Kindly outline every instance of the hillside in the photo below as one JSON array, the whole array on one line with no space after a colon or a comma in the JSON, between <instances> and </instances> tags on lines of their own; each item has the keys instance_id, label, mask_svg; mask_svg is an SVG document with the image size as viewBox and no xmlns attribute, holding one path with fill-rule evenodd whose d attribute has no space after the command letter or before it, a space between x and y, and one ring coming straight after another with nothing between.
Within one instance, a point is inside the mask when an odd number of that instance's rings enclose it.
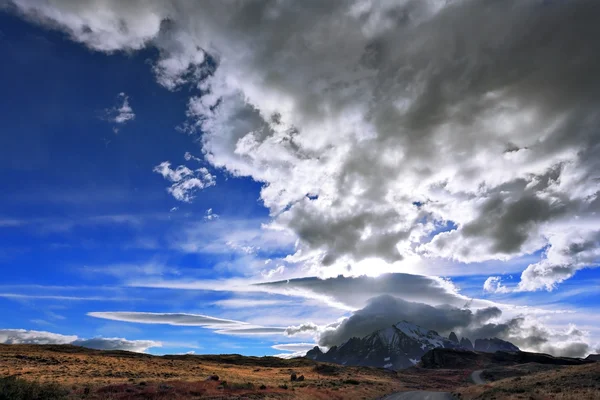
<instances>
[{"instance_id":1,"label":"hillside","mask_svg":"<svg viewBox=\"0 0 600 400\"><path fill-rule=\"evenodd\" d=\"M382 369L363 367L346 367L300 358L289 360L272 357L248 357L237 355L170 355L162 357L130 352L93 350L69 345L0 345L0 378L11 376L31 382L50 382L58 384L69 392L67 399L80 399L86 392L85 399L142 399L252 398L287 399L368 399L377 398L392 392L425 388L432 390L450 390L468 382L468 376L462 371L448 370L440 371L411 368L401 375ZM289 376L293 373L304 376L304 380L292 382ZM206 379L213 375L218 375L219 381Z\"/></svg>"},{"instance_id":2,"label":"hillside","mask_svg":"<svg viewBox=\"0 0 600 400\"><path fill-rule=\"evenodd\" d=\"M595 362L591 360L584 360L575 358L561 357L556 357L546 354L526 352L521 351L515 352L510 352L498 351L494 353L476 352L457 349L451 349L437 348L429 351L422 357L420 365L425 368L458 369L479 367L479 369L497 366L508 366L522 364L533 363L543 365L565 366L566 365L581 365Z\"/></svg>"},{"instance_id":3,"label":"hillside","mask_svg":"<svg viewBox=\"0 0 600 400\"><path fill-rule=\"evenodd\" d=\"M511 371L516 375L478 386L474 385L457 389L456 393L460 394L460 398L467 400L501 399L512 400L520 399L541 400L553 399L572 400L595 400L600 399L600 362L574 366L557 366L534 364L524 364L517 367L503 368L503 372Z\"/></svg>"}]
</instances>

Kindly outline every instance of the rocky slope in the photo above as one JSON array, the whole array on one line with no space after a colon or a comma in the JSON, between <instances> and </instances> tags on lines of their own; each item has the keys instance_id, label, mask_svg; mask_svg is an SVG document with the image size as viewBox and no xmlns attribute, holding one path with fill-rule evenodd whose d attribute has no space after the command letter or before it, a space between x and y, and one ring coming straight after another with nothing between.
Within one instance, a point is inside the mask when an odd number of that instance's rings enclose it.
<instances>
[{"instance_id":1,"label":"rocky slope","mask_svg":"<svg viewBox=\"0 0 600 400\"><path fill-rule=\"evenodd\" d=\"M557 366L580 365L592 363L594 361L574 358L562 357L554 357L547 354L524 352L520 351L514 352L498 351L494 353L476 352L457 349L452 349L436 348L424 354L421 360L421 366L425 368L464 369L474 369L476 366L480 368L488 368L492 366L509 366L523 364L530 364L553 365Z\"/></svg>"},{"instance_id":2,"label":"rocky slope","mask_svg":"<svg viewBox=\"0 0 600 400\"><path fill-rule=\"evenodd\" d=\"M481 352L494 353L498 351L512 352L516 352L520 350L518 347L509 342L496 338L492 338L490 339L479 339L475 340L474 350Z\"/></svg>"}]
</instances>

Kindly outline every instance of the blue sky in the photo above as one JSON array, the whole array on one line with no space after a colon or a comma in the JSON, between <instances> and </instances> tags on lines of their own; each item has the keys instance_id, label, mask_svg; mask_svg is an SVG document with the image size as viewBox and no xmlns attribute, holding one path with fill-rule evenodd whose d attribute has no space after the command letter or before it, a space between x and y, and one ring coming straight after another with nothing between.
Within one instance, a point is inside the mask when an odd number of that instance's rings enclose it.
<instances>
[{"instance_id":1,"label":"blue sky","mask_svg":"<svg viewBox=\"0 0 600 400\"><path fill-rule=\"evenodd\" d=\"M2 217L0 261L3 270L2 293L30 296L34 298L0 298L4 328L37 329L85 337L125 335L131 339L156 339L175 343L159 350L177 352L200 346L204 353L235 352L242 346L250 354L269 352L269 343L241 338L232 339L201 329L178 329L153 326L151 334L142 328L85 317L86 312L100 310L181 311L210 311L210 303L222 297L203 293L181 293L124 289L118 271L101 272L102 268L151 264L179 270L183 268L193 276L213 276L212 268L218 263L232 259L234 255L201 255L181 253L162 247L167 236L178 230L187 221L197 221L201 229L207 209L232 219L259 221L269 215L259 200L260 185L248 178L232 178L216 171L218 185L203 191L192 204L177 201L166 192L164 181L152 168L166 159L183 165L186 151L200 153L196 138L175 129L184 121L189 90L173 92L158 85L146 61L153 53L101 55L65 39L64 35L36 27L6 13L0 13L2 32L0 47L5 60L0 67L2 92L0 100L3 113L0 172L5 194L1 200ZM106 110L116 105L119 92L127 92L135 112L135 120L123 126L116 135L112 129L115 124L104 119ZM98 300L66 300L46 298L42 296L66 296ZM230 276L226 270L218 276Z\"/></svg>"},{"instance_id":2,"label":"blue sky","mask_svg":"<svg viewBox=\"0 0 600 400\"><path fill-rule=\"evenodd\" d=\"M287 10L260 10L275 25L231 22L245 17L243 10L229 20L221 6L214 6L214 15L199 28L178 9L164 9L159 3L121 8L118 2L82 3L79 8L60 1L48 6L17 0L0 9L0 118L0 177L4 195L0 197L0 341L45 343L104 338L106 345L154 353L239 353L251 355L291 354L321 342L324 332L345 328L341 322L382 294L428 304L477 309L497 306L502 315L488 323L496 325L518 320L519 328L502 334L526 349L581 356L600 349L600 302L599 243L594 156L575 149L593 148L594 133L569 142L544 118L545 102L528 97L530 92L502 92L502 75L488 83L499 87L480 95L476 129L452 118L471 105L466 100L444 99L455 108L439 126L423 126L417 111L432 100L423 94L371 81L400 70L401 52L374 67L353 43L380 35L383 44L387 34L366 23L361 30L337 34L318 24L331 38L323 43L311 34L309 9L305 25L291 26L286 47L279 47L277 30L286 25ZM481 327L456 325L456 331L475 336ZM412 81L436 82L425 67ZM420 11L433 21L445 14L435 8ZM578 104L557 104L565 112L580 112ZM543 336L543 347L529 346L534 335ZM187 12L204 19L202 11L189 5ZM94 7L101 7L111 18L103 19ZM398 290L390 289L385 280L398 282ZM347 15L344 10L332 10L331 15ZM454 71L440 60L440 70ZM126 30L111 23L120 18ZM554 5L545 11L551 21ZM504 109L494 105L500 95ZM471 134L485 132L483 141Z\"/></svg>"}]
</instances>

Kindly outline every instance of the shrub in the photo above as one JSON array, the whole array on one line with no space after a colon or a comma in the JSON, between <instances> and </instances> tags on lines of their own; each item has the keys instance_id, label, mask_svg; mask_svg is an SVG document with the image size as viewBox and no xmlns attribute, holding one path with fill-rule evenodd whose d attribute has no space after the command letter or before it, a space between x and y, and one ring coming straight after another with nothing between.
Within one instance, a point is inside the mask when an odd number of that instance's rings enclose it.
<instances>
[{"instance_id":1,"label":"shrub","mask_svg":"<svg viewBox=\"0 0 600 400\"><path fill-rule=\"evenodd\" d=\"M67 399L68 391L56 384L46 384L28 381L14 377L8 377L4 378L0 378L0 400L60 400Z\"/></svg>"},{"instance_id":2,"label":"shrub","mask_svg":"<svg viewBox=\"0 0 600 400\"><path fill-rule=\"evenodd\" d=\"M347 379L343 382L346 384L359 385L360 383L361 382L355 379Z\"/></svg>"}]
</instances>

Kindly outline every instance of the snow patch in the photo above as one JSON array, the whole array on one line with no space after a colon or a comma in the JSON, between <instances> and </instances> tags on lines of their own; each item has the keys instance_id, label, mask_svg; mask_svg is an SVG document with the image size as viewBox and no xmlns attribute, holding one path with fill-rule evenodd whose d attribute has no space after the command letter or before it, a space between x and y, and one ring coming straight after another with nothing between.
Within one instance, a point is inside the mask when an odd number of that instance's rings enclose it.
<instances>
[{"instance_id":1,"label":"snow patch","mask_svg":"<svg viewBox=\"0 0 600 400\"><path fill-rule=\"evenodd\" d=\"M393 365L390 363L388 363L384 365L384 368L391 368Z\"/></svg>"}]
</instances>

